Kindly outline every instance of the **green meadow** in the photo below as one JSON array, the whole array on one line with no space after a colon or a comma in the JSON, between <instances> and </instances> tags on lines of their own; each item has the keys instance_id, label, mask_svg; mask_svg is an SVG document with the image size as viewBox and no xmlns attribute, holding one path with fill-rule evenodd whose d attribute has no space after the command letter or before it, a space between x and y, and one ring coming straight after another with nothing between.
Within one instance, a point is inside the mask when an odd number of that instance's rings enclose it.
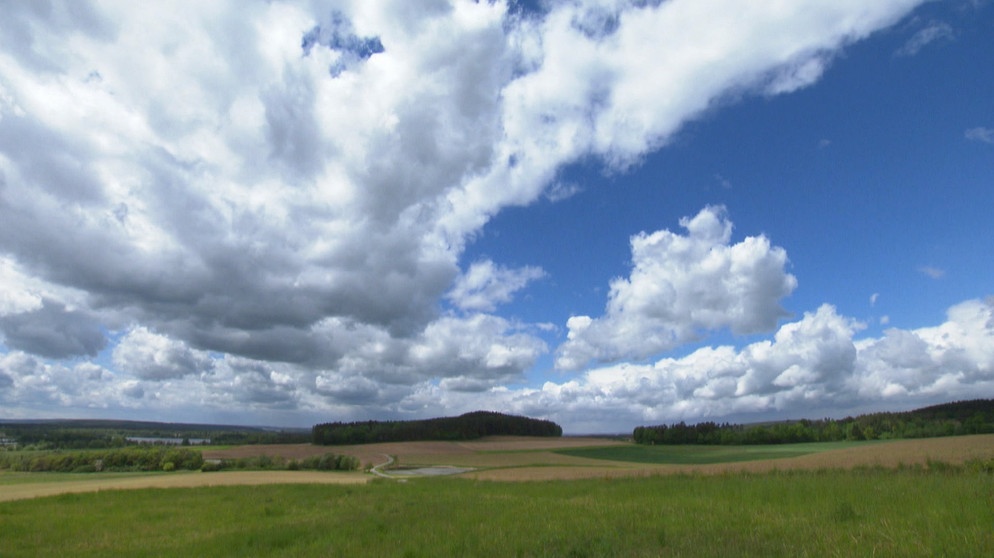
<instances>
[{"instance_id":1,"label":"green meadow","mask_svg":"<svg viewBox=\"0 0 994 558\"><path fill-rule=\"evenodd\" d=\"M820 452L854 447L857 443L849 442L825 442L815 443L764 445L628 445L555 450L558 454L597 459L641 463L690 465L740 462L795 457ZM868 442L860 442L859 445L866 446Z\"/></svg>"},{"instance_id":2,"label":"green meadow","mask_svg":"<svg viewBox=\"0 0 994 558\"><path fill-rule=\"evenodd\" d=\"M359 486L287 485L177 489L114 490L0 503L0 557L43 556L322 556L523 556L785 556L994 556L994 475L970 467L936 466L715 475L689 475L538 482L502 483L453 478L422 478L403 483L385 480Z\"/></svg>"}]
</instances>

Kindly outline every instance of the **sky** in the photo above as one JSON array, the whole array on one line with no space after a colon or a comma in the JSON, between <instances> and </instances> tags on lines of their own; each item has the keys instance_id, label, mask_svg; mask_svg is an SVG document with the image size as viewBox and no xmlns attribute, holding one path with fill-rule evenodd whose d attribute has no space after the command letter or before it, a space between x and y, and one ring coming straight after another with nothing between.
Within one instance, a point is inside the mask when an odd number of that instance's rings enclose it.
<instances>
[{"instance_id":1,"label":"sky","mask_svg":"<svg viewBox=\"0 0 994 558\"><path fill-rule=\"evenodd\" d=\"M329 421L417 419L488 410L554 420L569 434L630 432L634 426L677 422L786 420L905 410L948 401L994 397L994 4L988 0L553 0L537 2L452 0L135 2L74 0L0 3L0 418L101 418L303 427Z\"/></svg>"}]
</instances>

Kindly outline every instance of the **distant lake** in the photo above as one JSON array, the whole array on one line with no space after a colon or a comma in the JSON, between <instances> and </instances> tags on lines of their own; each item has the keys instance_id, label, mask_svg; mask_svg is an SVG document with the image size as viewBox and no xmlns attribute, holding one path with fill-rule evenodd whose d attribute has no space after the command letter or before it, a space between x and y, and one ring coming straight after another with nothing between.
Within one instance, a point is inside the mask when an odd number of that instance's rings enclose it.
<instances>
[{"instance_id":1,"label":"distant lake","mask_svg":"<svg viewBox=\"0 0 994 558\"><path fill-rule=\"evenodd\" d=\"M184 438L162 437L127 437L126 440L133 443L159 445L182 445ZM208 445L211 441L210 439L196 438L186 438L190 445Z\"/></svg>"}]
</instances>

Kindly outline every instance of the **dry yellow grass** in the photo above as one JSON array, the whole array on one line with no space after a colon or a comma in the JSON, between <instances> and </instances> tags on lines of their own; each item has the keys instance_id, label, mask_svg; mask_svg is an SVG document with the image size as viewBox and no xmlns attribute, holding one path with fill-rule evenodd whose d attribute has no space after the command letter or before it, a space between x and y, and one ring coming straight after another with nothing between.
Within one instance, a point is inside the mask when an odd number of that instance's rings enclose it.
<instances>
[{"instance_id":1,"label":"dry yellow grass","mask_svg":"<svg viewBox=\"0 0 994 558\"><path fill-rule=\"evenodd\" d=\"M131 477L101 478L96 474L82 475L80 480L54 482L46 480L44 473L38 473L38 482L4 485L0 486L0 501L5 501L40 497L71 493L80 493L110 490L149 488L181 488L215 486L276 484L360 484L370 481L369 476L359 473L339 473L288 471L248 471L243 472L203 473L197 472L148 475L142 475Z\"/></svg>"}]
</instances>

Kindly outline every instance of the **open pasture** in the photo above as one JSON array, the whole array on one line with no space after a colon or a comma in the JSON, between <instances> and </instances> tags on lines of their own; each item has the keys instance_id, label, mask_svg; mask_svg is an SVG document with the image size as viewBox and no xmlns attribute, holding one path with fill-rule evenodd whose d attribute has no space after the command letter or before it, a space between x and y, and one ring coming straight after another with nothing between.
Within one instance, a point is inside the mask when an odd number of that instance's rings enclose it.
<instances>
[{"instance_id":1,"label":"open pasture","mask_svg":"<svg viewBox=\"0 0 994 558\"><path fill-rule=\"evenodd\" d=\"M0 503L0 556L286 556L461 556L599 556L994 556L994 475L970 470L908 467L895 470L876 468L849 470L791 471L758 474L678 475L525 483L482 482L463 478L427 478L405 483L378 480L362 486L307 485L225 486L162 490L106 491Z\"/></svg>"}]
</instances>

